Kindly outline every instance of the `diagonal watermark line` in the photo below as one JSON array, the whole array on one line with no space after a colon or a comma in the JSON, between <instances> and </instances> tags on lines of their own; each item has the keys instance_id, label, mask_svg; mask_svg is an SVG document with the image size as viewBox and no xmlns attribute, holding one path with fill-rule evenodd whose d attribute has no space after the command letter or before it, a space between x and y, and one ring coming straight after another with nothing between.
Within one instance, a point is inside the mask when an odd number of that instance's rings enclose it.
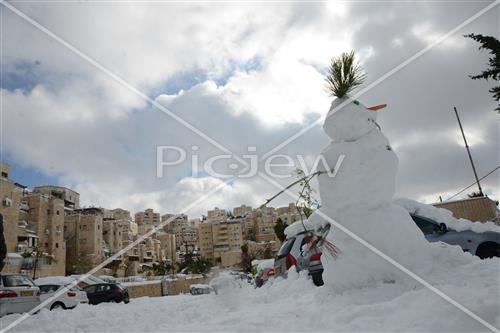
<instances>
[{"instance_id":1,"label":"diagonal watermark line","mask_svg":"<svg viewBox=\"0 0 500 333\"><path fill-rule=\"evenodd\" d=\"M161 104L154 100L118 75L113 72L93 58L88 55L47 28L5 0L0 0L0 4L4 6L21 18L36 28L49 36L59 43L64 46L90 64L107 75L142 99L146 101L169 116L219 149L224 152L230 155L236 160L242 164L246 168L240 172L244 173L249 167L248 163L237 155L232 153L229 149L210 137L193 125L177 115Z\"/></svg>"},{"instance_id":2,"label":"diagonal watermark line","mask_svg":"<svg viewBox=\"0 0 500 333\"><path fill-rule=\"evenodd\" d=\"M280 4L297 3L328 3L333 1L331 0L85 0L86 3L164 3L181 3L186 4L209 3L276 3ZM489 2L492 0L332 0L337 3L408 3L412 4L417 3L438 3L442 4L451 3L451 4L458 3L470 3ZM10 3L78 3L82 0L11 0Z\"/></svg>"},{"instance_id":3,"label":"diagonal watermark line","mask_svg":"<svg viewBox=\"0 0 500 333\"><path fill-rule=\"evenodd\" d=\"M377 86L428 52L461 29L469 24L500 3L500 0L497 0L485 7L469 18L461 23L415 54L395 67L361 90L352 97L352 99L356 99ZM322 123L323 122L336 111L347 105L351 101L347 100L333 109L325 116L320 117L316 120L275 147L263 155L260 160L264 160L276 152L280 150L307 132L314 127Z\"/></svg>"},{"instance_id":4,"label":"diagonal watermark line","mask_svg":"<svg viewBox=\"0 0 500 333\"><path fill-rule=\"evenodd\" d=\"M353 232L324 213L319 209L314 211L320 216L364 246L374 253L406 274L440 297L466 314L493 332L500 333L500 330L486 321L446 294L395 260L383 252L378 249L367 241ZM286 193L295 200L299 198L297 194L288 189L287 189L273 179L261 172L258 174L267 181Z\"/></svg>"},{"instance_id":5,"label":"diagonal watermark line","mask_svg":"<svg viewBox=\"0 0 500 333\"><path fill-rule=\"evenodd\" d=\"M76 280L62 288L53 295L31 310L29 312L25 313L19 318L1 330L0 333L4 333L18 325L35 313L66 292L88 277L130 250L138 244L160 230L166 225L182 214L186 213L191 209L199 204L233 180L234 176L211 189L210 191L180 210L180 212L172 216L167 220L162 222L145 234L140 236L133 242L89 271L81 276Z\"/></svg>"}]
</instances>

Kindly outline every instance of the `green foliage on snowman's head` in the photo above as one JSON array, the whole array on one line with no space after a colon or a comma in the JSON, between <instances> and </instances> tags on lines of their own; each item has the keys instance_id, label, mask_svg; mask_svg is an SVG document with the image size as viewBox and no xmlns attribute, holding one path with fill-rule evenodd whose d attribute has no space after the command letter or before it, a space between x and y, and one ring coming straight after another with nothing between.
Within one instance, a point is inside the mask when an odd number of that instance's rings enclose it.
<instances>
[{"instance_id":1,"label":"green foliage on snowman's head","mask_svg":"<svg viewBox=\"0 0 500 333\"><path fill-rule=\"evenodd\" d=\"M354 89L363 83L366 78L366 76L359 64L355 62L355 56L354 51L342 53L339 57L332 58L330 65L328 69L328 73L325 79L327 84L326 87L331 96L341 98L345 96Z\"/></svg>"}]
</instances>

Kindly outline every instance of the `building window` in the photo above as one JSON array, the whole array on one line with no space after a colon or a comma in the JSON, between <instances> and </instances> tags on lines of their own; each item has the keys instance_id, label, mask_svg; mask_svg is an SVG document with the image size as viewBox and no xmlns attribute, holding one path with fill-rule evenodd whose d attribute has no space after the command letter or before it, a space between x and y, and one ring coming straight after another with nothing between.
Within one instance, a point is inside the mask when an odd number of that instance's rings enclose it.
<instances>
[{"instance_id":1,"label":"building window","mask_svg":"<svg viewBox=\"0 0 500 333\"><path fill-rule=\"evenodd\" d=\"M59 246L57 242L55 245L56 248L59 248Z\"/></svg>"},{"instance_id":2,"label":"building window","mask_svg":"<svg viewBox=\"0 0 500 333\"><path fill-rule=\"evenodd\" d=\"M51 211L50 213L50 209L47 209L47 214L50 215Z\"/></svg>"},{"instance_id":3,"label":"building window","mask_svg":"<svg viewBox=\"0 0 500 333\"><path fill-rule=\"evenodd\" d=\"M60 214L59 210L56 210L56 215L60 215Z\"/></svg>"}]
</instances>

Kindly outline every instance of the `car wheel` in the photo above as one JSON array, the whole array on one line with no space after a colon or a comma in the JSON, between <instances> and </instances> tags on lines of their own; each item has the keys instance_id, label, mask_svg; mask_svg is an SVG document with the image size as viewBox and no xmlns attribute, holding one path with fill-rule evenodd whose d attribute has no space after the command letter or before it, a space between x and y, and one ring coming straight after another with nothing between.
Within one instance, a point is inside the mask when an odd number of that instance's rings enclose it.
<instances>
[{"instance_id":1,"label":"car wheel","mask_svg":"<svg viewBox=\"0 0 500 333\"><path fill-rule=\"evenodd\" d=\"M323 286L324 284L324 282L322 277L322 273L313 273L312 275L312 279L315 286Z\"/></svg>"},{"instance_id":2,"label":"car wheel","mask_svg":"<svg viewBox=\"0 0 500 333\"><path fill-rule=\"evenodd\" d=\"M482 259L490 258L495 257L500 257L500 244L492 242L486 242L482 244L481 244L476 251L476 255Z\"/></svg>"},{"instance_id":3,"label":"car wheel","mask_svg":"<svg viewBox=\"0 0 500 333\"><path fill-rule=\"evenodd\" d=\"M59 302L57 302L53 304L52 305L50 308L51 312L53 310L66 309L66 308L63 303Z\"/></svg>"}]
</instances>

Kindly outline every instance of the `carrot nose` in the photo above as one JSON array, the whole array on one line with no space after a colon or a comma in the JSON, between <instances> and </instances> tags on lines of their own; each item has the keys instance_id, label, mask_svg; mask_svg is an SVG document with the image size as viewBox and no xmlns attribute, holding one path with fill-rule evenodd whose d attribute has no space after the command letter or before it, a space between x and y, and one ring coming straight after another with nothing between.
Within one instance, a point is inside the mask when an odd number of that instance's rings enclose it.
<instances>
[{"instance_id":1,"label":"carrot nose","mask_svg":"<svg viewBox=\"0 0 500 333\"><path fill-rule=\"evenodd\" d=\"M380 105L373 106L371 107L366 108L373 111L377 111L386 107L387 107L387 104L382 104Z\"/></svg>"}]
</instances>

